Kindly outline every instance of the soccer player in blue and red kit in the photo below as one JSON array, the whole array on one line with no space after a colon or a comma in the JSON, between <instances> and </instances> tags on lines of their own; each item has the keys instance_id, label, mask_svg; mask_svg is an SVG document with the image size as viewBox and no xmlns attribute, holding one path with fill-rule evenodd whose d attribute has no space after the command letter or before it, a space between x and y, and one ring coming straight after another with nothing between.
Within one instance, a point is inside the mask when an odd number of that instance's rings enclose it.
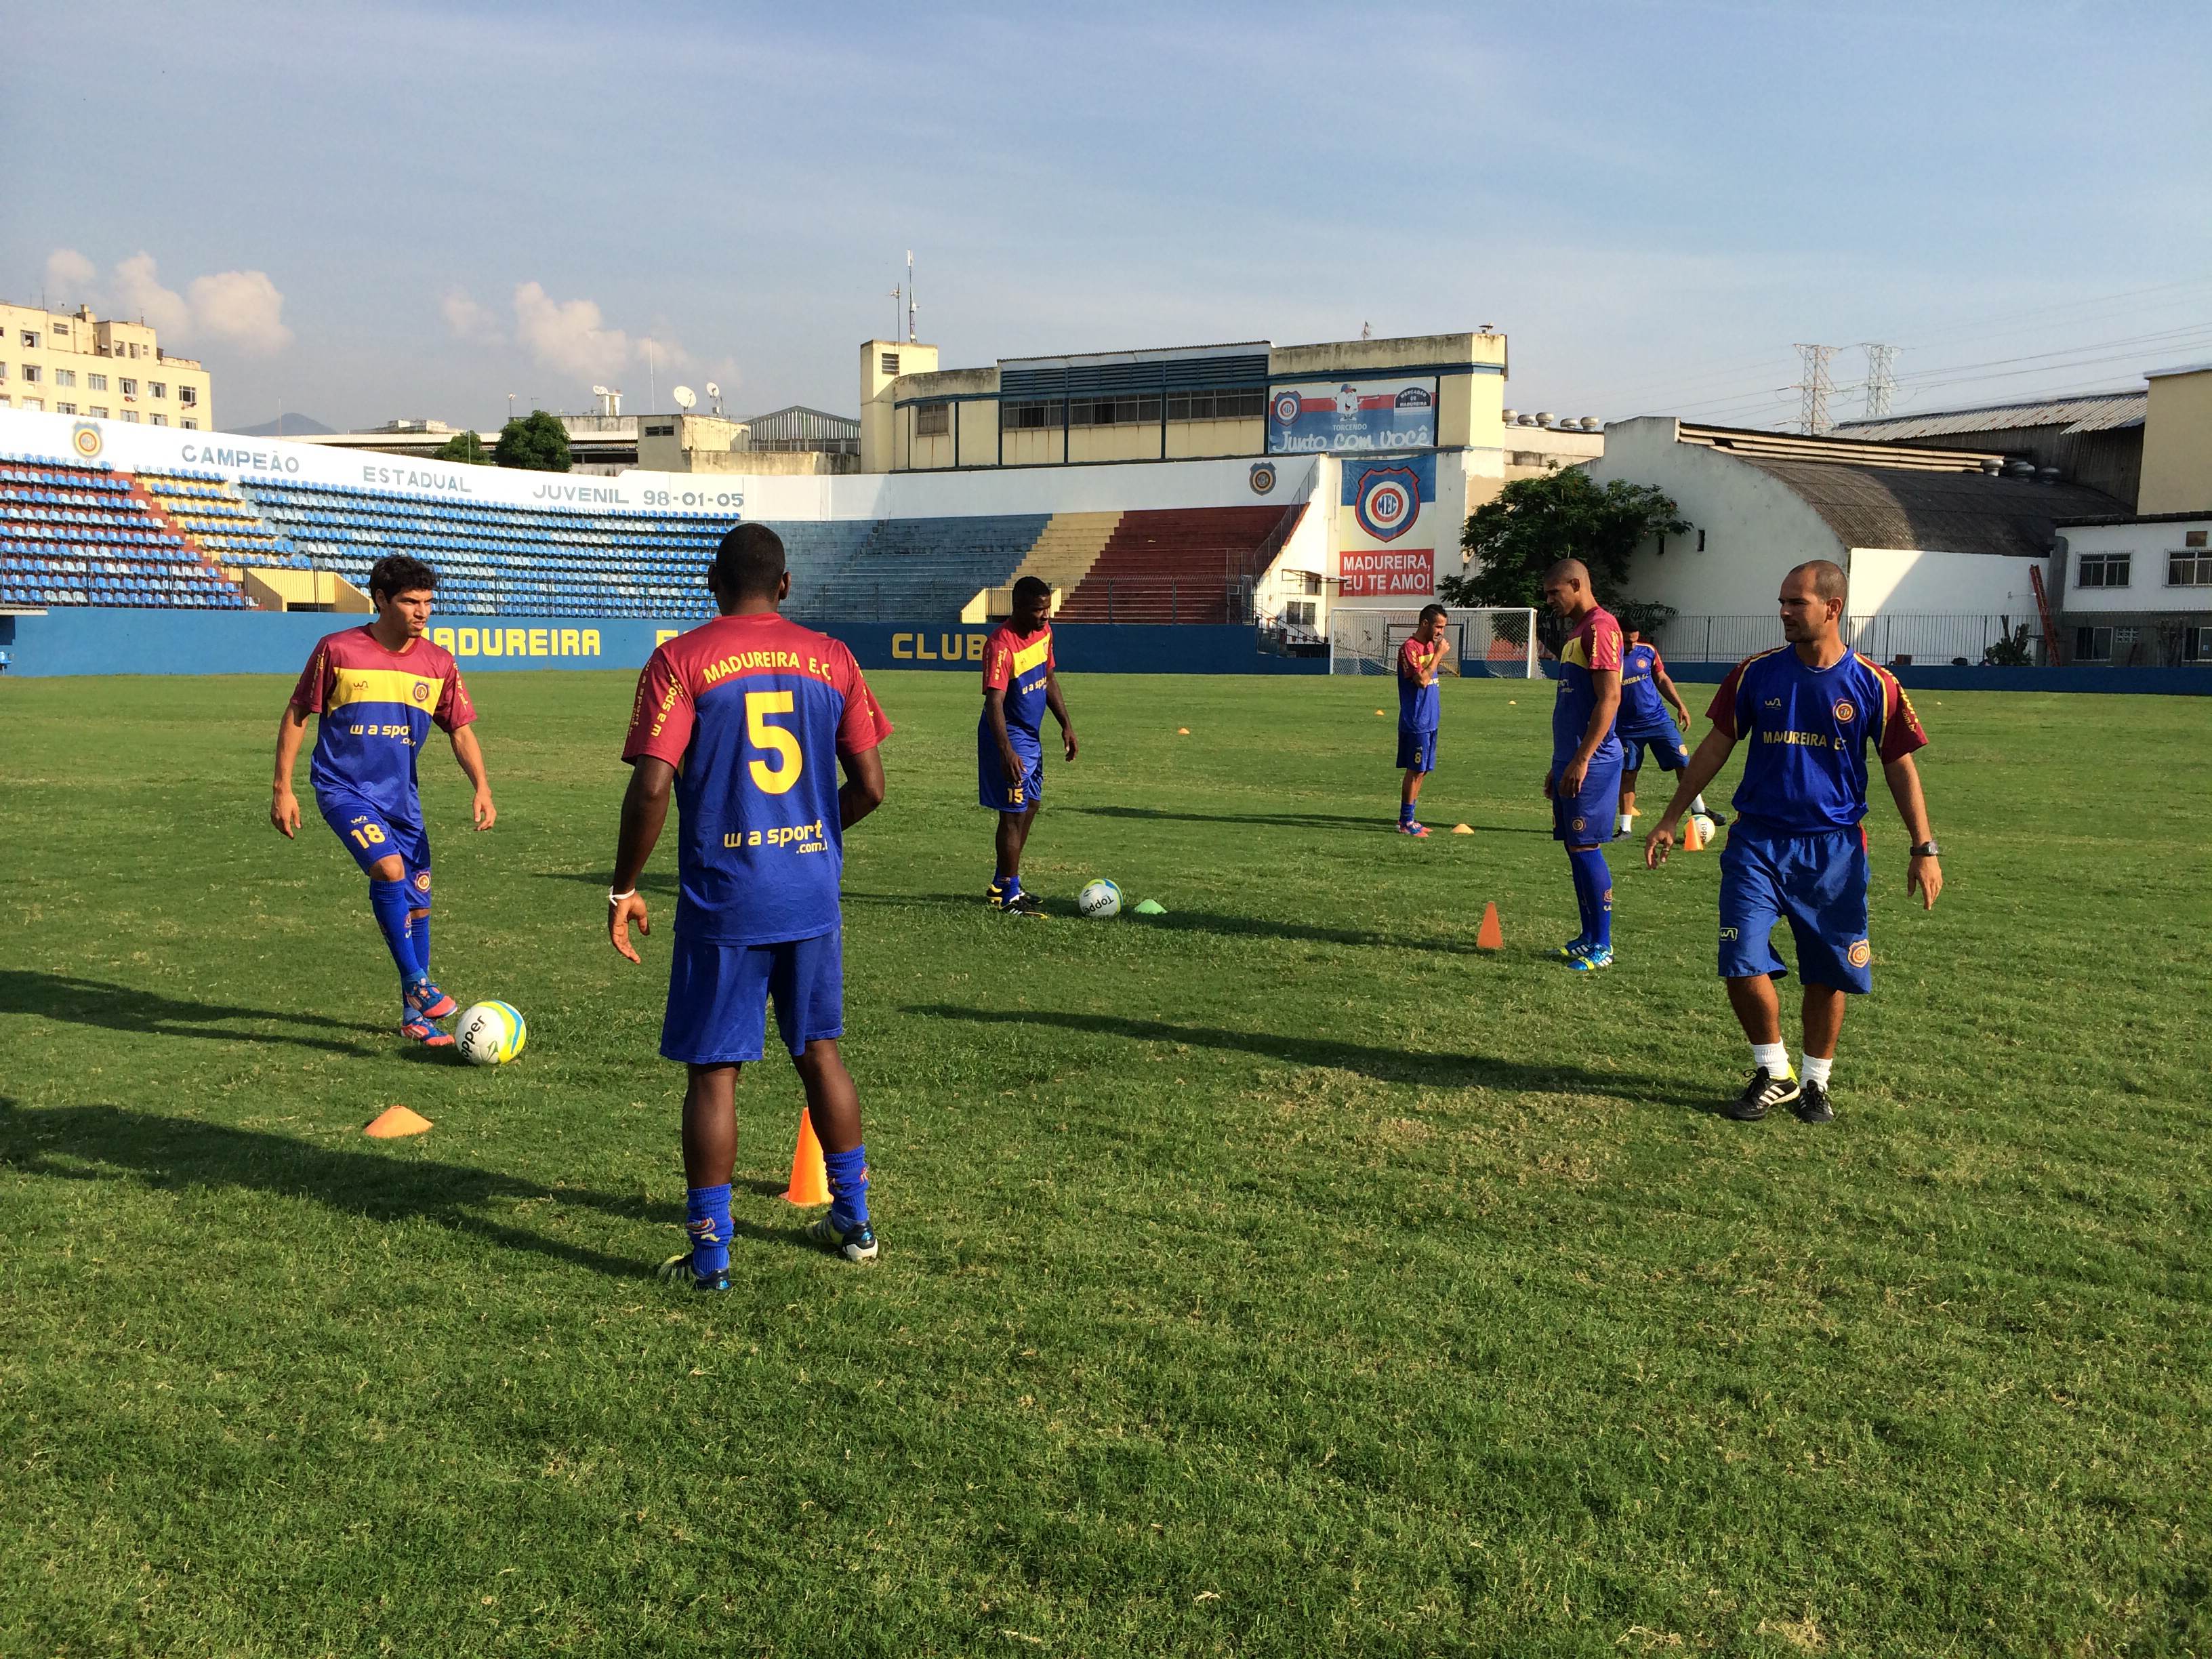
<instances>
[{"instance_id":1,"label":"soccer player in blue and red kit","mask_svg":"<svg viewBox=\"0 0 2212 1659\"><path fill-rule=\"evenodd\" d=\"M997 813L994 876L986 895L988 901L1009 914L1038 916L1045 914L1042 903L1020 884L1020 867L1028 837L1042 801L1043 775L1041 725L1048 708L1061 727L1065 758L1074 761L1079 744L1058 684L1049 613L1051 588L1038 577L1024 577L1013 586L1011 617L994 631L987 641L982 680L983 706L977 727L979 804Z\"/></svg>"},{"instance_id":2,"label":"soccer player in blue and red kit","mask_svg":"<svg viewBox=\"0 0 2212 1659\"><path fill-rule=\"evenodd\" d=\"M451 654L425 637L437 578L430 567L406 556L378 560L368 580L376 620L323 638L312 653L279 723L270 820L288 838L295 838L302 817L293 787L294 768L309 716L319 717L310 776L319 811L368 878L370 907L399 972L403 1035L429 1048L451 1047L453 1038L435 1025L458 1006L430 978L431 855L419 799L416 762L434 724L448 734L456 760L472 786L474 827L488 831L497 817L481 751L471 727L477 715Z\"/></svg>"},{"instance_id":3,"label":"soccer player in blue and red kit","mask_svg":"<svg viewBox=\"0 0 2212 1659\"><path fill-rule=\"evenodd\" d=\"M1561 647L1553 724L1553 755L1543 792L1553 801L1554 836L1568 850L1582 930L1559 954L1577 972L1595 971L1612 965L1613 883L1601 846L1613 837L1623 752L1613 730L1621 696L1622 635L1615 617L1596 604L1586 566L1572 558L1553 565L1541 584L1546 599L1571 629Z\"/></svg>"},{"instance_id":4,"label":"soccer player in blue and red kit","mask_svg":"<svg viewBox=\"0 0 2212 1659\"><path fill-rule=\"evenodd\" d=\"M1620 704L1614 731L1623 748L1623 766L1619 801L1619 835L1632 834L1638 780L1645 752L1656 757L1664 771L1680 773L1690 753L1684 737L1692 724L1688 707L1664 667L1656 646L1644 640L1638 626L1623 624L1624 648ZM1692 805L1693 814L1706 811L1701 795Z\"/></svg>"},{"instance_id":5,"label":"soccer player in blue and red kit","mask_svg":"<svg viewBox=\"0 0 2212 1659\"><path fill-rule=\"evenodd\" d=\"M1411 836L1425 837L1431 833L1416 817L1417 800L1426 775L1435 769L1440 710L1437 676L1449 647L1445 626L1449 615L1444 606L1432 604L1421 611L1415 630L1401 645L1396 664L1400 700L1397 764L1403 771L1398 830Z\"/></svg>"},{"instance_id":6,"label":"soccer player in blue and red kit","mask_svg":"<svg viewBox=\"0 0 2212 1659\"><path fill-rule=\"evenodd\" d=\"M1871 990L1868 917L1869 852L1865 829L1869 748L1876 754L1911 843L1905 886L1932 909L1943 880L1913 755L1928 739L1896 678L1844 646L1838 628L1846 598L1846 575L1836 563L1816 560L1790 570L1778 594L1786 647L1746 659L1726 676L1709 710L1714 726L1692 758L1664 814L1646 839L1646 864L1663 863L1688 802L1720 769L1739 740L1751 744L1735 801L1738 815L1721 859L1719 968L1733 1008L1752 1046L1754 1073L1726 1115L1754 1121L1784 1103L1810 1124L1833 1119L1829 1085L1847 996ZM1771 929L1786 918L1795 939L1802 990L1803 1076L1790 1066L1773 980L1787 971L1771 945Z\"/></svg>"},{"instance_id":7,"label":"soccer player in blue and red kit","mask_svg":"<svg viewBox=\"0 0 2212 1659\"><path fill-rule=\"evenodd\" d=\"M634 766L623 810L608 923L613 948L635 963L629 923L649 933L648 908L635 889L664 825L672 789L681 813L676 933L660 1053L689 1068L681 1123L690 1249L662 1264L662 1275L707 1291L726 1291L736 1134L734 1091L740 1065L763 1058L768 1000L804 1086L810 1121L823 1150L833 1207L807 1229L809 1238L854 1262L874 1261L879 1250L866 1203L868 1180L857 1093L837 1048L843 1027L841 884L843 831L881 805L885 787L878 746L891 730L847 647L779 617L790 585L781 540L763 525L742 525L722 538L708 580L720 616L659 646L641 674L623 757Z\"/></svg>"}]
</instances>

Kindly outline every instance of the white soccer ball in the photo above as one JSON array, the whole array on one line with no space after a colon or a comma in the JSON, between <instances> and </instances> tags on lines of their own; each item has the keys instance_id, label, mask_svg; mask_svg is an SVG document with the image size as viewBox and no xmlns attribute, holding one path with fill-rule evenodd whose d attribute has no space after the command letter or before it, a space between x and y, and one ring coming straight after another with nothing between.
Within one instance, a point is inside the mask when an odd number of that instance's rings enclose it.
<instances>
[{"instance_id":1,"label":"white soccer ball","mask_svg":"<svg viewBox=\"0 0 2212 1659\"><path fill-rule=\"evenodd\" d=\"M1703 814L1695 814L1693 817L1701 842L1710 842L1717 832L1717 826L1711 818Z\"/></svg>"},{"instance_id":2,"label":"white soccer ball","mask_svg":"<svg viewBox=\"0 0 2212 1659\"><path fill-rule=\"evenodd\" d=\"M515 1059L524 1049L527 1038L526 1022L518 1010L504 1001L488 1001L473 1005L464 1011L453 1030L456 1048L470 1064L482 1066L502 1065Z\"/></svg>"},{"instance_id":3,"label":"white soccer ball","mask_svg":"<svg viewBox=\"0 0 2212 1659\"><path fill-rule=\"evenodd\" d=\"M1078 897L1079 910L1083 916L1091 919L1109 919L1119 914L1122 902L1121 890L1116 884L1109 879L1098 878L1091 881L1082 889Z\"/></svg>"}]
</instances>

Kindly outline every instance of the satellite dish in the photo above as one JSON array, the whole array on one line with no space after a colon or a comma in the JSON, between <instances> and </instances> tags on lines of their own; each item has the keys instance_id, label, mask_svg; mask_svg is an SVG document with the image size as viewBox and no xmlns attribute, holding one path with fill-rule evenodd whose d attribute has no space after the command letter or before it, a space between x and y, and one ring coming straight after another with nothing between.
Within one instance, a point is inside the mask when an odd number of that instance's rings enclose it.
<instances>
[{"instance_id":1,"label":"satellite dish","mask_svg":"<svg viewBox=\"0 0 2212 1659\"><path fill-rule=\"evenodd\" d=\"M689 386L679 385L672 388L672 399L679 409L688 410L696 404L697 398L696 392Z\"/></svg>"},{"instance_id":2,"label":"satellite dish","mask_svg":"<svg viewBox=\"0 0 2212 1659\"><path fill-rule=\"evenodd\" d=\"M719 398L721 394L720 386L712 380L706 384L705 390L707 396L711 398Z\"/></svg>"},{"instance_id":3,"label":"satellite dish","mask_svg":"<svg viewBox=\"0 0 2212 1659\"><path fill-rule=\"evenodd\" d=\"M592 396L603 398L611 395L608 388L600 385L594 385L592 388Z\"/></svg>"}]
</instances>

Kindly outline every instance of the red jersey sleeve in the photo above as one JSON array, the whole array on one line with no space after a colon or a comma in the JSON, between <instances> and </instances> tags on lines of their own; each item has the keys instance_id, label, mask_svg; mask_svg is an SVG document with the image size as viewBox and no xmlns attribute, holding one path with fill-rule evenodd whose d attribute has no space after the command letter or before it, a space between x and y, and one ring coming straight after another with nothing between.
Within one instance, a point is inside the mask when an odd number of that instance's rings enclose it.
<instances>
[{"instance_id":1,"label":"red jersey sleeve","mask_svg":"<svg viewBox=\"0 0 2212 1659\"><path fill-rule=\"evenodd\" d=\"M1009 635L1003 630L993 633L987 645L982 684L984 689L1006 689L1012 682L1013 652Z\"/></svg>"},{"instance_id":2,"label":"red jersey sleeve","mask_svg":"<svg viewBox=\"0 0 2212 1659\"><path fill-rule=\"evenodd\" d=\"M433 712L434 723L449 734L475 721L477 715L455 663L449 665L439 702Z\"/></svg>"},{"instance_id":3,"label":"red jersey sleeve","mask_svg":"<svg viewBox=\"0 0 2212 1659\"><path fill-rule=\"evenodd\" d=\"M311 655L290 696L289 706L302 714L321 713L325 706L330 675L328 641L319 642Z\"/></svg>"},{"instance_id":4,"label":"red jersey sleeve","mask_svg":"<svg viewBox=\"0 0 2212 1659\"><path fill-rule=\"evenodd\" d=\"M1593 618L1589 641L1589 668L1594 672L1603 671L1621 672L1623 658L1623 635L1617 621L1608 613L1600 613Z\"/></svg>"},{"instance_id":5,"label":"red jersey sleeve","mask_svg":"<svg viewBox=\"0 0 2212 1659\"><path fill-rule=\"evenodd\" d=\"M1883 685L1883 716L1882 731L1878 753L1885 764L1904 757L1927 745L1928 738L1900 683L1887 672L1880 672Z\"/></svg>"},{"instance_id":6,"label":"red jersey sleeve","mask_svg":"<svg viewBox=\"0 0 2212 1659\"><path fill-rule=\"evenodd\" d=\"M1047 635L1047 648L1046 666L1048 672L1056 672L1056 639L1048 623Z\"/></svg>"},{"instance_id":7,"label":"red jersey sleeve","mask_svg":"<svg viewBox=\"0 0 2212 1659\"><path fill-rule=\"evenodd\" d=\"M1425 671L1415 641L1409 635L1401 644L1398 656L1396 672L1401 679L1419 679Z\"/></svg>"},{"instance_id":8,"label":"red jersey sleeve","mask_svg":"<svg viewBox=\"0 0 2212 1659\"><path fill-rule=\"evenodd\" d=\"M842 653L840 685L846 702L838 728L836 747L841 756L860 753L877 747L894 729L848 651Z\"/></svg>"},{"instance_id":9,"label":"red jersey sleeve","mask_svg":"<svg viewBox=\"0 0 2212 1659\"><path fill-rule=\"evenodd\" d=\"M1740 739L1742 734L1738 723L1737 705L1745 669L1747 664L1747 659L1731 669L1724 678L1707 712L1707 717L1715 727L1732 741Z\"/></svg>"},{"instance_id":10,"label":"red jersey sleeve","mask_svg":"<svg viewBox=\"0 0 2212 1659\"><path fill-rule=\"evenodd\" d=\"M694 730L696 710L690 691L665 645L656 649L640 677L631 720L622 757L626 763L648 757L663 759L673 766L680 763Z\"/></svg>"}]
</instances>

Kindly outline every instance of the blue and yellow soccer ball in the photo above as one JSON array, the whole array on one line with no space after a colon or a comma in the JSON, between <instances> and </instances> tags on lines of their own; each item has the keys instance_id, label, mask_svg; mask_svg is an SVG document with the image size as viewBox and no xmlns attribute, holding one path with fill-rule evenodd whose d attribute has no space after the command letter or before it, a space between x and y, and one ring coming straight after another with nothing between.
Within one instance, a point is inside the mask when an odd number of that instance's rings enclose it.
<instances>
[{"instance_id":1,"label":"blue and yellow soccer ball","mask_svg":"<svg viewBox=\"0 0 2212 1659\"><path fill-rule=\"evenodd\" d=\"M527 1040L527 1024L518 1010L502 1000L476 1003L463 1012L453 1030L455 1045L463 1057L472 1065L492 1066L506 1064L521 1054Z\"/></svg>"},{"instance_id":2,"label":"blue and yellow soccer ball","mask_svg":"<svg viewBox=\"0 0 2212 1659\"><path fill-rule=\"evenodd\" d=\"M1077 900L1079 914L1089 919L1109 919L1117 915L1121 907L1121 893L1117 884L1109 879L1099 878L1091 881L1081 890Z\"/></svg>"}]
</instances>

